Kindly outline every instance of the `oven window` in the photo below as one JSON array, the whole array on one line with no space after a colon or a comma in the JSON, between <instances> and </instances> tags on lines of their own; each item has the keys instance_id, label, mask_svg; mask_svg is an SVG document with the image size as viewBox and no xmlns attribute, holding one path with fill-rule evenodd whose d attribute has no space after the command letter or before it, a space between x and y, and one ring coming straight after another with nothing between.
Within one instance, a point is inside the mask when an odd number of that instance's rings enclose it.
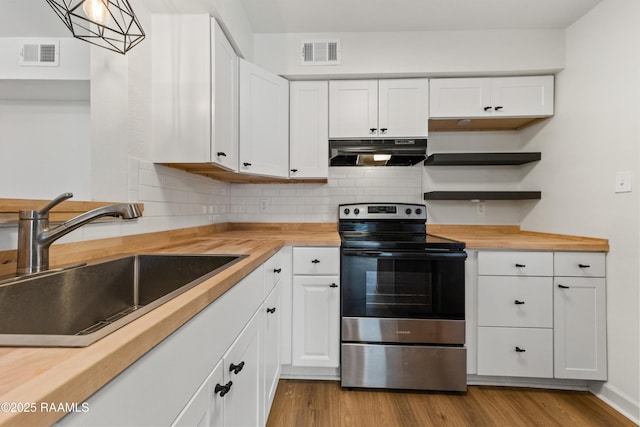
<instances>
[{"instance_id":1,"label":"oven window","mask_svg":"<svg viewBox=\"0 0 640 427\"><path fill-rule=\"evenodd\" d=\"M403 254L396 256L378 256L346 255L343 252L341 273L342 293L342 315L346 317L394 317L464 319L464 257L457 258L435 257L435 259L419 255L413 257Z\"/></svg>"}]
</instances>

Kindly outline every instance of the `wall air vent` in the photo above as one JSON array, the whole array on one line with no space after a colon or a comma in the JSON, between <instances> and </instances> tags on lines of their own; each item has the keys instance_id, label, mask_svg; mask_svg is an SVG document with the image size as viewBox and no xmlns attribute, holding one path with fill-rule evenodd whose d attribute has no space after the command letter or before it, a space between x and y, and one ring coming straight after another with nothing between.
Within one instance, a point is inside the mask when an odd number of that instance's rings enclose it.
<instances>
[{"instance_id":1,"label":"wall air vent","mask_svg":"<svg viewBox=\"0 0 640 427\"><path fill-rule=\"evenodd\" d=\"M22 43L22 48L20 54L21 57L20 66L59 66L59 41L46 41L38 42L30 41L28 42Z\"/></svg>"},{"instance_id":2,"label":"wall air vent","mask_svg":"<svg viewBox=\"0 0 640 427\"><path fill-rule=\"evenodd\" d=\"M339 65L341 61L340 48L340 40L301 40L301 65Z\"/></svg>"}]
</instances>

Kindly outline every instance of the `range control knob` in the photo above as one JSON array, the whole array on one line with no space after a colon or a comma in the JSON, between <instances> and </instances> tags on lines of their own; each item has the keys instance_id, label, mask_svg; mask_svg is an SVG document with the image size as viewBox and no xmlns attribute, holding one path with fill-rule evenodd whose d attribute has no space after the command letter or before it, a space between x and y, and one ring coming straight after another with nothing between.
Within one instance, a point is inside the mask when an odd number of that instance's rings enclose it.
<instances>
[{"instance_id":1,"label":"range control knob","mask_svg":"<svg viewBox=\"0 0 640 427\"><path fill-rule=\"evenodd\" d=\"M345 215L348 215L350 213L350 209L349 208L345 208L343 212L344 212Z\"/></svg>"},{"instance_id":2,"label":"range control knob","mask_svg":"<svg viewBox=\"0 0 640 427\"><path fill-rule=\"evenodd\" d=\"M422 213L422 209L421 208L417 208L415 212L416 214L420 215Z\"/></svg>"},{"instance_id":3,"label":"range control knob","mask_svg":"<svg viewBox=\"0 0 640 427\"><path fill-rule=\"evenodd\" d=\"M412 209L408 208L405 210L405 212L408 216L409 215L412 213Z\"/></svg>"},{"instance_id":4,"label":"range control knob","mask_svg":"<svg viewBox=\"0 0 640 427\"><path fill-rule=\"evenodd\" d=\"M354 214L357 215L361 212L360 211L359 208L355 208L354 210Z\"/></svg>"}]
</instances>

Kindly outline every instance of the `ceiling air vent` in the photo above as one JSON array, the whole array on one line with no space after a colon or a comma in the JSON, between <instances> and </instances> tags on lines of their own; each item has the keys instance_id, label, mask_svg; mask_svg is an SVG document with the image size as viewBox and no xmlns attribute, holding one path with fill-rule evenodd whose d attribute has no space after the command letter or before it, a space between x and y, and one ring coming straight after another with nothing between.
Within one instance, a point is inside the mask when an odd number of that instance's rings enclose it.
<instances>
[{"instance_id":1,"label":"ceiling air vent","mask_svg":"<svg viewBox=\"0 0 640 427\"><path fill-rule=\"evenodd\" d=\"M20 54L21 58L20 66L59 66L59 41L34 42L30 41L22 44L22 49Z\"/></svg>"},{"instance_id":2,"label":"ceiling air vent","mask_svg":"<svg viewBox=\"0 0 640 427\"><path fill-rule=\"evenodd\" d=\"M301 43L301 65L336 65L340 64L340 40L303 40Z\"/></svg>"}]
</instances>

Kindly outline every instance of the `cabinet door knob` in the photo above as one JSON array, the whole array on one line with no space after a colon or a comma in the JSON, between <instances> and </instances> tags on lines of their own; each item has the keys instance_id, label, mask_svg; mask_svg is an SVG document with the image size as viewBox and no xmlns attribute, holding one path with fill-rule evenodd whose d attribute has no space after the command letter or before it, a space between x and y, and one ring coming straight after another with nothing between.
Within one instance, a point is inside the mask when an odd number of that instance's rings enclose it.
<instances>
[{"instance_id":1,"label":"cabinet door knob","mask_svg":"<svg viewBox=\"0 0 640 427\"><path fill-rule=\"evenodd\" d=\"M242 164L246 167L248 167L252 165L252 163L246 162L245 162Z\"/></svg>"},{"instance_id":2,"label":"cabinet door knob","mask_svg":"<svg viewBox=\"0 0 640 427\"><path fill-rule=\"evenodd\" d=\"M228 383L224 385L216 384L214 391L215 393L219 393L220 397L224 397L230 390L231 386L233 385L232 381L229 381Z\"/></svg>"},{"instance_id":3,"label":"cabinet door knob","mask_svg":"<svg viewBox=\"0 0 640 427\"><path fill-rule=\"evenodd\" d=\"M245 364L244 360L237 365L231 363L229 367L229 371L234 373L235 374L239 374L239 372L241 372Z\"/></svg>"},{"instance_id":4,"label":"cabinet door knob","mask_svg":"<svg viewBox=\"0 0 640 427\"><path fill-rule=\"evenodd\" d=\"M523 264L519 264L517 263L516 262L515 267L519 268L523 268L527 266Z\"/></svg>"},{"instance_id":5,"label":"cabinet door knob","mask_svg":"<svg viewBox=\"0 0 640 427\"><path fill-rule=\"evenodd\" d=\"M558 288L563 289L568 289L571 287L563 285L562 284L558 284Z\"/></svg>"},{"instance_id":6,"label":"cabinet door knob","mask_svg":"<svg viewBox=\"0 0 640 427\"><path fill-rule=\"evenodd\" d=\"M320 260L316 259L314 259L311 261L313 264L317 264L320 263Z\"/></svg>"},{"instance_id":7,"label":"cabinet door knob","mask_svg":"<svg viewBox=\"0 0 640 427\"><path fill-rule=\"evenodd\" d=\"M290 170L293 174L294 173L298 172L298 169L292 169Z\"/></svg>"},{"instance_id":8,"label":"cabinet door knob","mask_svg":"<svg viewBox=\"0 0 640 427\"><path fill-rule=\"evenodd\" d=\"M338 286L337 284L333 283L332 284L328 286L331 288L337 288Z\"/></svg>"},{"instance_id":9,"label":"cabinet door knob","mask_svg":"<svg viewBox=\"0 0 640 427\"><path fill-rule=\"evenodd\" d=\"M590 268L591 267L590 265L582 264L578 264L578 267L582 269L586 268Z\"/></svg>"},{"instance_id":10,"label":"cabinet door knob","mask_svg":"<svg viewBox=\"0 0 640 427\"><path fill-rule=\"evenodd\" d=\"M515 300L514 304L515 303L517 305L522 305L526 303L523 301Z\"/></svg>"},{"instance_id":11,"label":"cabinet door knob","mask_svg":"<svg viewBox=\"0 0 640 427\"><path fill-rule=\"evenodd\" d=\"M371 128L369 129L370 133L370 134L374 134L376 132L377 128Z\"/></svg>"},{"instance_id":12,"label":"cabinet door knob","mask_svg":"<svg viewBox=\"0 0 640 427\"><path fill-rule=\"evenodd\" d=\"M503 109L503 106L497 106L493 109L496 111L501 111L499 110Z\"/></svg>"},{"instance_id":13,"label":"cabinet door knob","mask_svg":"<svg viewBox=\"0 0 640 427\"><path fill-rule=\"evenodd\" d=\"M526 350L517 346L516 345L515 350L516 352L521 353L526 351Z\"/></svg>"},{"instance_id":14,"label":"cabinet door knob","mask_svg":"<svg viewBox=\"0 0 640 427\"><path fill-rule=\"evenodd\" d=\"M226 157L226 153L222 152L217 152L217 156L222 157Z\"/></svg>"},{"instance_id":15,"label":"cabinet door knob","mask_svg":"<svg viewBox=\"0 0 640 427\"><path fill-rule=\"evenodd\" d=\"M267 313L273 314L274 312L275 314L276 308L277 307L272 307L274 308L268 308L266 309Z\"/></svg>"},{"instance_id":16,"label":"cabinet door knob","mask_svg":"<svg viewBox=\"0 0 640 427\"><path fill-rule=\"evenodd\" d=\"M278 269L274 269L273 272L278 274L281 273L282 269L280 268L276 268Z\"/></svg>"},{"instance_id":17,"label":"cabinet door knob","mask_svg":"<svg viewBox=\"0 0 640 427\"><path fill-rule=\"evenodd\" d=\"M487 106L485 107L484 108L485 113L487 111L489 111L493 108L490 106Z\"/></svg>"},{"instance_id":18,"label":"cabinet door knob","mask_svg":"<svg viewBox=\"0 0 640 427\"><path fill-rule=\"evenodd\" d=\"M385 134L387 132L388 128L381 128L380 130L382 134Z\"/></svg>"}]
</instances>

